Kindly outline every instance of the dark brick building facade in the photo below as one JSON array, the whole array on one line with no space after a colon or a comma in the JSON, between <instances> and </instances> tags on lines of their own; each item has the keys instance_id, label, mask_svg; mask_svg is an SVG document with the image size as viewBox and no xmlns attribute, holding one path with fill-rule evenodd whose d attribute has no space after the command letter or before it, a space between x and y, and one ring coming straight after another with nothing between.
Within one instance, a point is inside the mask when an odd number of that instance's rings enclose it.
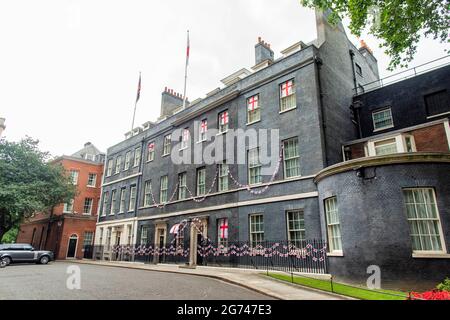
<instances>
[{"instance_id":1,"label":"dark brick building facade","mask_svg":"<svg viewBox=\"0 0 450 320\"><path fill-rule=\"evenodd\" d=\"M283 56L276 60L270 46L260 39L255 47L255 64L252 71L242 69L222 81L226 85L181 109L183 97L169 89L163 90L161 116L157 122L149 122L127 134L125 140L109 148L107 154L102 201L97 227L95 243L102 248L98 258L111 259L113 245L143 245L164 246L175 240L169 229L181 221L194 218L201 222L201 230L185 230L182 241L196 240L198 232L215 243L220 243L220 226L225 218L228 223L228 241L243 241L253 245L265 240L327 239L330 271L340 279L362 283L368 264L379 262L384 280L400 283L424 274L424 278L441 280L450 268L447 249L448 235L448 189L439 171L448 169L449 132L442 83L449 83L449 69L442 68L412 79L355 96L355 89L379 80L377 62L367 45L357 49L348 39L341 25L331 26L324 15L318 13L316 19L318 38L307 45L300 41L282 52ZM434 214L439 209L440 221L439 245L436 235L428 235L434 242L429 245L438 250L425 257L419 252L414 254L408 232L408 219L403 197L409 197L411 207L417 205L414 194L406 187L427 189L418 191ZM208 148L212 141L234 139L231 132L236 129L277 129L277 139L250 145L249 141L232 147L235 155L244 150L245 163L236 163L216 153L214 163L176 164L170 154L174 149L180 156L187 155L192 160L202 152L198 147ZM423 107L405 99L428 81L428 77L436 77L436 87L441 94L430 98L434 88L419 91L426 96L427 110L434 110L432 116L411 117L403 122L401 110L391 124L390 114L397 114L403 103L413 110ZM273 144L281 146L279 171L273 168L264 174L257 173L264 168L254 156L254 147L263 148L264 142L269 150ZM384 229L391 218L391 227L401 234L397 249L406 260L396 260L391 256L397 251L386 248L396 244L393 237L383 243ZM389 219L374 209L374 201L387 197L395 212ZM373 178L372 168L379 167L376 175L392 174L392 197L380 193L386 180ZM412 268L404 277L396 263L410 263ZM392 86L401 86L405 103L390 91ZM352 120L351 107L356 105L358 116ZM385 99L390 99L391 112L386 111L386 103ZM365 216L370 216L371 222L362 226ZM255 99L258 107L259 116L255 116ZM375 121L379 130L373 131ZM415 170L424 170L415 176Z\"/></svg>"}]
</instances>

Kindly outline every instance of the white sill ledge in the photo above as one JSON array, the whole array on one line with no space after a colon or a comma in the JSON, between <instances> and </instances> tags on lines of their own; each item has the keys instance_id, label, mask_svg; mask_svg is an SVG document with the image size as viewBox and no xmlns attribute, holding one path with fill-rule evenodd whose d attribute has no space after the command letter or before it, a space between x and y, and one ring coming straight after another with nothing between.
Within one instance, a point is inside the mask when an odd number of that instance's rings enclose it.
<instances>
[{"instance_id":1,"label":"white sill ledge","mask_svg":"<svg viewBox=\"0 0 450 320\"><path fill-rule=\"evenodd\" d=\"M327 256L332 257L342 257L345 255L341 252L327 252Z\"/></svg>"},{"instance_id":2,"label":"white sill ledge","mask_svg":"<svg viewBox=\"0 0 450 320\"><path fill-rule=\"evenodd\" d=\"M260 119L252 122L248 122L247 121L246 126L248 126L262 121Z\"/></svg>"},{"instance_id":3,"label":"white sill ledge","mask_svg":"<svg viewBox=\"0 0 450 320\"><path fill-rule=\"evenodd\" d=\"M413 253L412 256L414 258L431 258L446 259L450 259L450 254L446 253Z\"/></svg>"},{"instance_id":4,"label":"white sill ledge","mask_svg":"<svg viewBox=\"0 0 450 320\"><path fill-rule=\"evenodd\" d=\"M388 126L380 128L374 129L373 132L378 132L389 129L394 128L394 125L389 125L391 126Z\"/></svg>"},{"instance_id":5,"label":"white sill ledge","mask_svg":"<svg viewBox=\"0 0 450 320\"><path fill-rule=\"evenodd\" d=\"M279 115L280 114L293 110L297 108L297 106L281 111L279 111Z\"/></svg>"}]
</instances>

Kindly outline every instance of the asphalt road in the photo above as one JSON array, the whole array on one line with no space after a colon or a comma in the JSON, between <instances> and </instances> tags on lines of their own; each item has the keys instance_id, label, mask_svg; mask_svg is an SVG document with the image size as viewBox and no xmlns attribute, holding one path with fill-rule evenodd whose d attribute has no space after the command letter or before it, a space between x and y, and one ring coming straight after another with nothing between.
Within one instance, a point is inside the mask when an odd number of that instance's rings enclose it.
<instances>
[{"instance_id":1,"label":"asphalt road","mask_svg":"<svg viewBox=\"0 0 450 320\"><path fill-rule=\"evenodd\" d=\"M74 274L67 274L67 269L71 264L64 262L54 262L48 265L24 264L11 265L5 268L0 269L0 299L25 299L29 300L44 299L122 299L173 299L188 300L241 299L245 300L254 299L269 299L269 297L248 289L210 278L188 275L102 266L73 264L80 268L80 289L67 289L67 279ZM77 282L69 281L72 285Z\"/></svg>"}]
</instances>

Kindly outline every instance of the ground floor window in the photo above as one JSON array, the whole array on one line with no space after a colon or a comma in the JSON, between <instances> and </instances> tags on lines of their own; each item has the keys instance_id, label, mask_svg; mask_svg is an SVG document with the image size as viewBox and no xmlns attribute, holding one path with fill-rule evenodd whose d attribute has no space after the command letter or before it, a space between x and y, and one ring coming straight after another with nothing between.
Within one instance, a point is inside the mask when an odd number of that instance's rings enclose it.
<instances>
[{"instance_id":1,"label":"ground floor window","mask_svg":"<svg viewBox=\"0 0 450 320\"><path fill-rule=\"evenodd\" d=\"M142 245L146 245L148 241L148 227L146 226L141 226L141 227L140 244Z\"/></svg>"},{"instance_id":2,"label":"ground floor window","mask_svg":"<svg viewBox=\"0 0 450 320\"><path fill-rule=\"evenodd\" d=\"M223 246L223 248L227 248L228 246L228 218L222 218L217 220L217 235L218 243L217 243L219 247Z\"/></svg>"},{"instance_id":3,"label":"ground floor window","mask_svg":"<svg viewBox=\"0 0 450 320\"><path fill-rule=\"evenodd\" d=\"M305 230L304 215L303 211L299 210L293 210L287 212L287 218L288 238L289 242L298 248L302 247L304 243L302 243L305 239Z\"/></svg>"},{"instance_id":4,"label":"ground floor window","mask_svg":"<svg viewBox=\"0 0 450 320\"><path fill-rule=\"evenodd\" d=\"M112 228L110 227L108 229L107 227L106 243L106 247L108 251L110 248L111 242Z\"/></svg>"},{"instance_id":5,"label":"ground floor window","mask_svg":"<svg viewBox=\"0 0 450 320\"><path fill-rule=\"evenodd\" d=\"M264 218L262 214L254 214L250 216L250 238L251 246L253 247L261 244L264 240Z\"/></svg>"},{"instance_id":6,"label":"ground floor window","mask_svg":"<svg viewBox=\"0 0 450 320\"><path fill-rule=\"evenodd\" d=\"M324 204L325 206L325 212L327 228L328 238L328 244L330 252L338 252L342 251L341 231L340 228L339 215L336 196L325 200Z\"/></svg>"},{"instance_id":7,"label":"ground floor window","mask_svg":"<svg viewBox=\"0 0 450 320\"><path fill-rule=\"evenodd\" d=\"M407 189L403 189L403 193L407 217L409 224L413 251L421 251L442 252L443 250L442 227L440 222L434 189L430 188L409 188Z\"/></svg>"},{"instance_id":8,"label":"ground floor window","mask_svg":"<svg viewBox=\"0 0 450 320\"><path fill-rule=\"evenodd\" d=\"M93 241L94 232L85 232L84 234L83 247L89 246L92 245Z\"/></svg>"}]
</instances>

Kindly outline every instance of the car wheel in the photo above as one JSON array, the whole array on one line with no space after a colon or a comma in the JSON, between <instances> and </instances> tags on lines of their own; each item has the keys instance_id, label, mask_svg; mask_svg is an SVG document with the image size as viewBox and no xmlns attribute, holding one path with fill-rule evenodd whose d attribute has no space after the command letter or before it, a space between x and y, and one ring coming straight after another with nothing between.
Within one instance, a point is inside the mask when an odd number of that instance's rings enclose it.
<instances>
[{"instance_id":1,"label":"car wheel","mask_svg":"<svg viewBox=\"0 0 450 320\"><path fill-rule=\"evenodd\" d=\"M9 257L4 257L3 256L2 261L5 265L6 266L8 266L12 261L13 260Z\"/></svg>"},{"instance_id":2,"label":"car wheel","mask_svg":"<svg viewBox=\"0 0 450 320\"><path fill-rule=\"evenodd\" d=\"M39 261L40 264L48 264L49 260L49 257L47 256L42 256Z\"/></svg>"}]
</instances>

